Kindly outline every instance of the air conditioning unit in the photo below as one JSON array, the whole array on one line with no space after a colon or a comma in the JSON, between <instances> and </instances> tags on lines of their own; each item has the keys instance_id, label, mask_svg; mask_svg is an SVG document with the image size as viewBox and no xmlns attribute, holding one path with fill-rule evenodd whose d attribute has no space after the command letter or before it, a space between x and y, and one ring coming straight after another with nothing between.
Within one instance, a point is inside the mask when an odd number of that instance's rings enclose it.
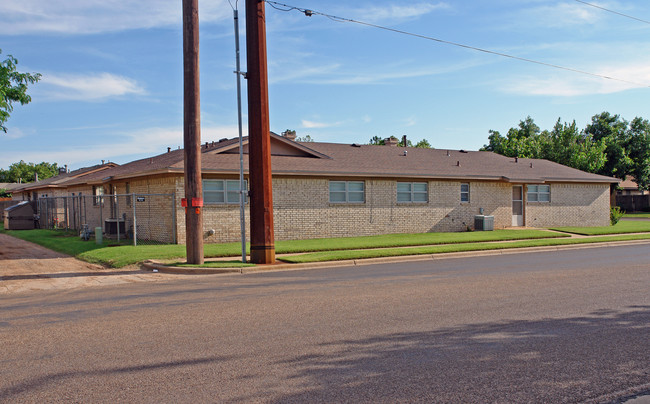
<instances>
[{"instance_id":1,"label":"air conditioning unit","mask_svg":"<svg viewBox=\"0 0 650 404\"><path fill-rule=\"evenodd\" d=\"M474 222L474 227L476 231L494 231L494 216L480 215L476 215Z\"/></svg>"}]
</instances>

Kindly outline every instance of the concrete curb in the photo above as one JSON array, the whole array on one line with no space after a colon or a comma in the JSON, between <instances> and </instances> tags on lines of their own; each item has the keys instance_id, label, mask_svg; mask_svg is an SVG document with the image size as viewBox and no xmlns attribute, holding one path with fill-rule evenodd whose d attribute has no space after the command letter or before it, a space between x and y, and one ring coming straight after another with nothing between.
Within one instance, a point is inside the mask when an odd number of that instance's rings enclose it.
<instances>
[{"instance_id":1,"label":"concrete curb","mask_svg":"<svg viewBox=\"0 0 650 404\"><path fill-rule=\"evenodd\" d=\"M410 262L486 256L513 254L522 254L540 252L605 247L644 244L650 244L650 240L629 240L631 241L609 242L551 246L501 249L497 250L459 252L400 256L351 260L334 261L300 264L288 264L284 263L238 268L189 268L168 266L162 263L150 260L143 263L143 269L158 272L175 274L194 275L237 274L263 273L271 272L305 270L310 269L330 268L368 265L390 263Z\"/></svg>"}]
</instances>

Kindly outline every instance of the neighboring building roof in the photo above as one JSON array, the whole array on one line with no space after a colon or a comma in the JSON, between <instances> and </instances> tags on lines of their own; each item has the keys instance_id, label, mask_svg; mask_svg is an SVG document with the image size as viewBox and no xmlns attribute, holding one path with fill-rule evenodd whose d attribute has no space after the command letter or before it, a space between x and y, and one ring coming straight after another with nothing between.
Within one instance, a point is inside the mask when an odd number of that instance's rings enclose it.
<instances>
[{"instance_id":1,"label":"neighboring building roof","mask_svg":"<svg viewBox=\"0 0 650 404\"><path fill-rule=\"evenodd\" d=\"M392 146L344 144L309 142L296 142L272 133L272 168L274 176L310 176L379 178L446 179L465 181L477 180L498 181L514 183L574 182L593 183L618 183L618 179L585 172L545 160L508 158L491 152L435 149L408 148ZM174 173L182 174L184 169L184 153L182 149L170 150L166 153L78 176L65 181L66 186L81 184L99 184L151 175ZM219 142L206 143L201 147L202 173L207 174L237 174L239 170L238 139L224 139ZM244 170L248 173L248 139L244 137Z\"/></svg>"},{"instance_id":2,"label":"neighboring building roof","mask_svg":"<svg viewBox=\"0 0 650 404\"><path fill-rule=\"evenodd\" d=\"M619 184L619 187L625 190L638 190L638 185L635 181L634 177L629 176Z\"/></svg>"},{"instance_id":3,"label":"neighboring building roof","mask_svg":"<svg viewBox=\"0 0 650 404\"><path fill-rule=\"evenodd\" d=\"M56 176L35 182L30 183L18 184L19 186L12 190L15 192L21 192L33 190L38 190L50 188L64 188L84 178L86 176L119 166L115 163L110 162L102 164L78 169L70 172L60 173Z\"/></svg>"},{"instance_id":4,"label":"neighboring building roof","mask_svg":"<svg viewBox=\"0 0 650 404\"><path fill-rule=\"evenodd\" d=\"M17 183L0 183L0 189L3 189L9 191L15 190L17 188L25 184Z\"/></svg>"}]
</instances>

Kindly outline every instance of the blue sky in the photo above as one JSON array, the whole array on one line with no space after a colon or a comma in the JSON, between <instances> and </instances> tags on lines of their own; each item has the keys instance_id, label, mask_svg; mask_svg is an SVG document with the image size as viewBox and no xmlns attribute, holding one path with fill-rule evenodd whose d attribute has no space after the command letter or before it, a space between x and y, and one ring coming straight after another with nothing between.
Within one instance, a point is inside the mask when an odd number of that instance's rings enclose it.
<instances>
[{"instance_id":1,"label":"blue sky","mask_svg":"<svg viewBox=\"0 0 650 404\"><path fill-rule=\"evenodd\" d=\"M277 134L289 128L323 142L366 143L372 137L405 136L414 141L426 139L436 148L476 150L486 143L490 128L503 133L529 115L544 129L550 129L558 118L585 126L594 115L606 110L630 120L639 115L649 120L648 99L650 80L650 24L613 14L574 0L463 0L432 1L364 0L347 1L282 0L287 4L524 58L622 79L632 83L603 79L533 64L351 23L336 22L323 17L275 10L266 4L271 127ZM6 168L15 161L54 162L75 169L109 160L120 164L182 146L182 53L181 0L7 0L0 2L0 58L12 53L19 61L18 70L43 73L42 81L30 88L32 104L16 107L7 124L8 134L0 134L0 168ZM237 136L236 88L232 10L227 0L200 0L201 113L203 142ZM644 1L610 0L591 3L648 21L650 17L650 3ZM243 65L245 70L244 4L240 0Z\"/></svg>"}]
</instances>

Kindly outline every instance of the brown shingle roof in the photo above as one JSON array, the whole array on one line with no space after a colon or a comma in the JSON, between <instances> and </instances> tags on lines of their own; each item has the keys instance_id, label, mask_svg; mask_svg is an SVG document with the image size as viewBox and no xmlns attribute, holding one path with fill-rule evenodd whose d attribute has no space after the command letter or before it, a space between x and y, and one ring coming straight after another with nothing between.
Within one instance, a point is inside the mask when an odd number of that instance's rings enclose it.
<instances>
[{"instance_id":1,"label":"brown shingle roof","mask_svg":"<svg viewBox=\"0 0 650 404\"><path fill-rule=\"evenodd\" d=\"M393 147L394 146L357 145L313 142L303 143L290 141L272 133L272 141L295 146L304 156L272 155L273 175L345 177L406 178L503 181L520 183L573 182L616 183L618 179L588 173L545 160L508 158L491 152ZM135 161L97 173L78 178L78 182L99 183L162 173L183 173L183 150L179 149L156 156ZM238 150L236 138L202 146L202 173L223 174L235 174L239 172L239 155L231 151ZM248 155L244 155L244 172L248 172Z\"/></svg>"},{"instance_id":2,"label":"brown shingle roof","mask_svg":"<svg viewBox=\"0 0 650 404\"><path fill-rule=\"evenodd\" d=\"M110 162L102 164L78 169L70 172L62 173L46 179L31 183L20 184L19 187L14 188L14 191L28 191L33 189L54 188L62 188L77 183L85 183L84 178L85 178L112 168L119 165Z\"/></svg>"}]
</instances>

